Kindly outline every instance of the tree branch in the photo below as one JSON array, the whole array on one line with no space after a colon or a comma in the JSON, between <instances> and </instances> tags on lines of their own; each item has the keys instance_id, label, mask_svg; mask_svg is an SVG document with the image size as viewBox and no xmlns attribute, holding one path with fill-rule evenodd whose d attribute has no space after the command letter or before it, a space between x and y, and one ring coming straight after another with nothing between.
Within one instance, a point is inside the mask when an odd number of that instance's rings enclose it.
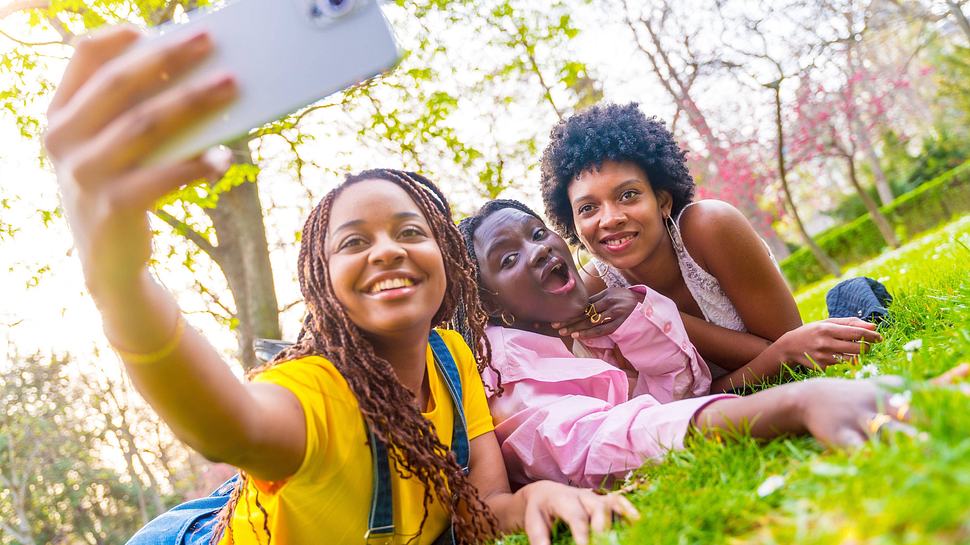
<instances>
[{"instance_id":1,"label":"tree branch","mask_svg":"<svg viewBox=\"0 0 970 545\"><path fill-rule=\"evenodd\" d=\"M169 225L188 239L218 263L222 256L222 253L219 247L213 245L208 239L188 225L170 214L164 210L158 209L153 212L157 217Z\"/></svg>"}]
</instances>

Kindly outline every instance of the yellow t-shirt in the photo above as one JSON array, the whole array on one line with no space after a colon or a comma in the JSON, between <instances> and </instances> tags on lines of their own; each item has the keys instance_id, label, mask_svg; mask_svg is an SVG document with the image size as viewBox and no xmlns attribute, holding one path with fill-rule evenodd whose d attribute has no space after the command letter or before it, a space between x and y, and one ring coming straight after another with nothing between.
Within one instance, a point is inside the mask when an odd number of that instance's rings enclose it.
<instances>
[{"instance_id":1,"label":"yellow t-shirt","mask_svg":"<svg viewBox=\"0 0 970 545\"><path fill-rule=\"evenodd\" d=\"M240 545L267 544L267 528L271 534L273 545L363 544L372 498L372 458L357 401L342 376L329 361L322 357L312 356L282 363L258 375L255 381L275 383L288 389L299 399L306 416L306 451L298 472L281 484L260 483L258 489L250 478L242 493L231 523L232 543ZM460 335L451 330L438 330L455 359L461 379L468 435L471 439L494 430L483 386L472 353ZM424 487L417 479L402 479L394 469L392 460L391 472L395 529L394 544L405 544L417 532L423 515L422 506ZM443 445L451 445L454 411L447 385L437 372L429 344L427 351L427 364L430 395L426 412L422 413L434 426ZM430 544L447 526L448 521L443 508L435 502L429 506L429 514L420 538L411 542L416 545ZM230 544L228 531L219 544Z\"/></svg>"}]
</instances>

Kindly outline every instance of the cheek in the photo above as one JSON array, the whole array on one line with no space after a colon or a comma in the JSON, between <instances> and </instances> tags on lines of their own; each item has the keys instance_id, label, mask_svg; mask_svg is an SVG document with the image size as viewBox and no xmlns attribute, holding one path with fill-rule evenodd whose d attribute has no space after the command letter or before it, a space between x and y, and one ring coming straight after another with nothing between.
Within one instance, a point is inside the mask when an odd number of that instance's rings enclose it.
<instances>
[{"instance_id":1,"label":"cheek","mask_svg":"<svg viewBox=\"0 0 970 545\"><path fill-rule=\"evenodd\" d=\"M344 259L337 257L330 259L327 265L327 272L331 286L339 304L350 310L353 305L354 284L356 279L353 270L353 264Z\"/></svg>"},{"instance_id":2,"label":"cheek","mask_svg":"<svg viewBox=\"0 0 970 545\"><path fill-rule=\"evenodd\" d=\"M596 222L594 218L583 218L573 215L574 224L574 228L581 241L587 248L590 246L590 242L595 235L596 226Z\"/></svg>"}]
</instances>

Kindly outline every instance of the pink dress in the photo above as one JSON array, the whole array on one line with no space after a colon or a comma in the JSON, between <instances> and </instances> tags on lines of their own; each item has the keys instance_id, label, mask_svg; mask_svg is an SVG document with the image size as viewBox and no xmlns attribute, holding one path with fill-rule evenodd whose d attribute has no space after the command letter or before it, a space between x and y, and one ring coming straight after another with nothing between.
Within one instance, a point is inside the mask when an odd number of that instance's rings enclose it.
<instances>
[{"instance_id":1,"label":"pink dress","mask_svg":"<svg viewBox=\"0 0 970 545\"><path fill-rule=\"evenodd\" d=\"M644 297L624 323L610 336L582 341L585 350L596 357L577 357L557 338L515 329L493 326L486 329L492 348L492 364L500 371L504 394L488 399L496 431L513 486L520 486L536 480L547 479L579 486L601 486L642 465L647 460L660 458L670 450L680 448L695 413L713 401L734 396L726 395L709 396L711 376L707 366L689 340L674 302L643 285L629 288ZM616 348L633 367L628 374L613 355ZM483 375L484 383L494 388L498 377L488 368Z\"/></svg>"}]
</instances>

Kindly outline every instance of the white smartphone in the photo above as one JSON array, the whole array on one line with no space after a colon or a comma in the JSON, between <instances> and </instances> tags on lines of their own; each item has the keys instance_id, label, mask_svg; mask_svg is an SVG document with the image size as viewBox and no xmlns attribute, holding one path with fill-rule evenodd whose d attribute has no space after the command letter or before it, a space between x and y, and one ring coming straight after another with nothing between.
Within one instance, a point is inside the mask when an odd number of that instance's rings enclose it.
<instances>
[{"instance_id":1,"label":"white smartphone","mask_svg":"<svg viewBox=\"0 0 970 545\"><path fill-rule=\"evenodd\" d=\"M224 109L181 133L146 159L147 164L182 159L198 154L211 147L243 136L249 131L345 88L374 76L395 66L401 56L391 30L375 0L232 0L223 5L190 13L188 23L164 25L157 28L136 50L175 40L202 29L209 33L215 45L214 53L181 81L201 80L223 70L234 75L239 91L237 99Z\"/></svg>"}]
</instances>

